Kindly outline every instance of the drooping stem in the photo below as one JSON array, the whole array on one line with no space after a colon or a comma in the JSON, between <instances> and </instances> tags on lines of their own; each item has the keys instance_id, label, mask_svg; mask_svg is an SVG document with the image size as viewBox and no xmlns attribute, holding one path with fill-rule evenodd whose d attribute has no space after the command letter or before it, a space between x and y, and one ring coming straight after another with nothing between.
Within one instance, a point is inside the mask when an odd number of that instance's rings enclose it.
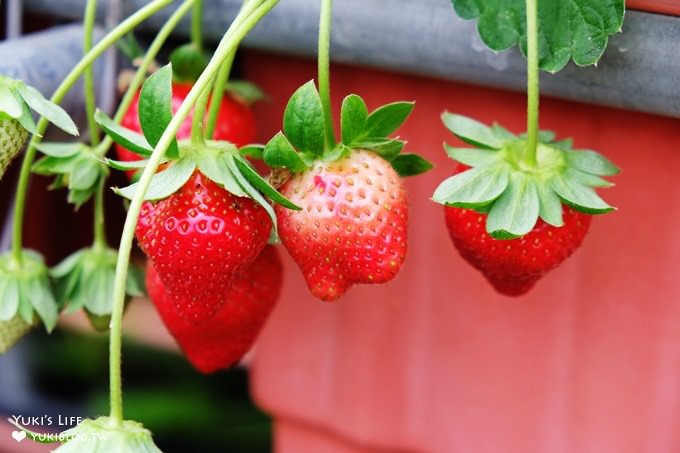
<instances>
[{"instance_id":1,"label":"drooping stem","mask_svg":"<svg viewBox=\"0 0 680 453\"><path fill-rule=\"evenodd\" d=\"M236 52L235 51L227 57L223 63L217 75L210 103L207 124L205 128L205 138L209 140L213 138L226 85L228 81ZM240 10L244 17L252 13L259 4L259 0L244 0Z\"/></svg>"},{"instance_id":2,"label":"drooping stem","mask_svg":"<svg viewBox=\"0 0 680 453\"><path fill-rule=\"evenodd\" d=\"M537 0L526 0L527 45L527 138L526 151L524 157L524 162L528 165L533 166L537 166L538 123L539 109L539 70L538 47L538 21Z\"/></svg>"},{"instance_id":3,"label":"drooping stem","mask_svg":"<svg viewBox=\"0 0 680 453\"><path fill-rule=\"evenodd\" d=\"M89 65L83 74L85 95L85 105L91 146L96 147L100 142L100 135L99 128L94 119L96 105L94 81L94 72L93 65ZM86 6L84 17L84 29L83 52L85 55L91 50L93 43L93 35L97 6L97 0L88 0Z\"/></svg>"},{"instance_id":4,"label":"drooping stem","mask_svg":"<svg viewBox=\"0 0 680 453\"><path fill-rule=\"evenodd\" d=\"M106 181L106 178L102 177L97 188L94 201L94 247L100 250L105 249L107 246L104 217L104 193Z\"/></svg>"},{"instance_id":5,"label":"drooping stem","mask_svg":"<svg viewBox=\"0 0 680 453\"><path fill-rule=\"evenodd\" d=\"M127 33L150 16L171 3L173 0L155 0L140 9L113 29L86 54L64 79L50 99L54 104L59 104L86 69L104 52L112 45ZM22 233L26 198L31 169L37 150L35 146L41 141L41 135L33 135L25 154L20 171L17 187L12 237L12 259L18 265L22 264L22 250L23 238ZM48 120L42 116L37 125L37 133L43 134L48 124Z\"/></svg>"},{"instance_id":6,"label":"drooping stem","mask_svg":"<svg viewBox=\"0 0 680 453\"><path fill-rule=\"evenodd\" d=\"M236 52L232 52L227 58L220 68L216 78L215 84L212 95L209 109L207 125L205 129L205 138L212 139L216 127L221 104L226 86L232 67Z\"/></svg>"},{"instance_id":7,"label":"drooping stem","mask_svg":"<svg viewBox=\"0 0 680 453\"><path fill-rule=\"evenodd\" d=\"M319 92L323 106L326 137L326 149L332 149L335 145L335 137L331 106L330 89L330 38L332 18L332 0L322 0L320 19L318 46L318 78Z\"/></svg>"},{"instance_id":8,"label":"drooping stem","mask_svg":"<svg viewBox=\"0 0 680 453\"><path fill-rule=\"evenodd\" d=\"M147 71L154 61L156 57L172 32L176 29L177 25L188 12L191 8L196 0L185 0L168 19L158 32L148 49L125 93L113 118L116 123L120 123L132 103L139 88L146 78ZM107 135L95 152L96 156L103 157L114 141Z\"/></svg>"},{"instance_id":9,"label":"drooping stem","mask_svg":"<svg viewBox=\"0 0 680 453\"><path fill-rule=\"evenodd\" d=\"M192 144L201 144L205 142L204 135L204 126L205 114L210 96L212 81L210 81L199 97L194 110L194 114L192 120L191 140Z\"/></svg>"},{"instance_id":10,"label":"drooping stem","mask_svg":"<svg viewBox=\"0 0 680 453\"><path fill-rule=\"evenodd\" d=\"M112 314L110 336L110 388L111 418L120 424L123 418L121 371L121 347L122 321L125 293L125 286L135 228L145 194L164 154L202 92L209 84L228 55L234 51L239 43L261 18L277 4L279 0L264 0L253 13L245 17L240 13L237 17L239 26L232 25L221 41L215 53L207 66L192 88L162 135L149 160L141 176L137 190L131 202L125 222L119 248L114 285Z\"/></svg>"},{"instance_id":11,"label":"drooping stem","mask_svg":"<svg viewBox=\"0 0 680 453\"><path fill-rule=\"evenodd\" d=\"M203 51L202 23L203 15L203 0L197 0L194 5L192 14L191 31L191 40L193 44L198 51Z\"/></svg>"}]
</instances>

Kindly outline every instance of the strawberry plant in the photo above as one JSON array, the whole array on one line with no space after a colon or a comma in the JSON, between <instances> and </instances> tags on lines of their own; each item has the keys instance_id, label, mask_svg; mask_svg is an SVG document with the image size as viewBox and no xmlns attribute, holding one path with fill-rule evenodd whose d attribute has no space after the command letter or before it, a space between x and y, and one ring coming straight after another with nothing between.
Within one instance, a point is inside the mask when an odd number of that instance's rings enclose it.
<instances>
[{"instance_id":1,"label":"strawberry plant","mask_svg":"<svg viewBox=\"0 0 680 453\"><path fill-rule=\"evenodd\" d=\"M620 31L624 10L623 0L585 0L568 3L557 9L551 3L534 0L503 2L495 0L470 1L453 0L454 9L463 19L479 18L478 31L483 41L493 50L504 50L519 42L521 50L527 57L528 89L527 133L516 135L497 124L488 126L469 118L447 112L441 117L445 125L456 137L475 148L445 147L449 157L464 165L454 175L441 183L432 196L434 201L445 205L446 223L454 244L463 258L483 273L498 292L512 296L524 295L547 272L556 267L579 247L590 225L591 216L614 210L595 191L613 185L605 178L619 173L618 167L596 151L574 149L571 139L558 139L553 132L538 130L539 68L552 72L559 71L571 58L578 65L596 64L605 49L608 35Z\"/></svg>"},{"instance_id":2,"label":"strawberry plant","mask_svg":"<svg viewBox=\"0 0 680 453\"><path fill-rule=\"evenodd\" d=\"M354 283L384 283L394 278L404 263L407 247L408 202L402 177L416 175L431 169L431 164L416 154L401 154L406 142L391 136L409 116L413 107L412 102L396 102L382 106L369 113L364 100L356 94L349 95L343 101L341 115L341 141L336 143L330 100L329 49L332 1L324 0L321 8L318 61L318 91L313 81L307 82L292 95L284 113L283 130L268 142L263 153L264 161L272 168L280 169L275 178L283 195L303 209L292 211L282 206L276 206L280 238L302 271L311 293L318 298L328 301L338 300Z\"/></svg>"}]
</instances>

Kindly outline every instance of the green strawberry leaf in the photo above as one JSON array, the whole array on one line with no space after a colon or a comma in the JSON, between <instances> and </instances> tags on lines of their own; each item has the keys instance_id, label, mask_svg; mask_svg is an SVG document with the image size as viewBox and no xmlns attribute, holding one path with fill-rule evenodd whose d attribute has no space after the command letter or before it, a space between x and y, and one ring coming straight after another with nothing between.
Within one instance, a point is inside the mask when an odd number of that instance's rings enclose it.
<instances>
[{"instance_id":1,"label":"green strawberry leaf","mask_svg":"<svg viewBox=\"0 0 680 453\"><path fill-rule=\"evenodd\" d=\"M79 135L77 127L68 114L60 107L44 98L42 94L36 89L21 82L17 82L14 89L31 108L47 119L53 124L64 131L75 136Z\"/></svg>"},{"instance_id":2,"label":"green strawberry leaf","mask_svg":"<svg viewBox=\"0 0 680 453\"><path fill-rule=\"evenodd\" d=\"M564 157L566 158L568 165L585 173L600 176L612 176L617 174L621 171L614 164L602 155L594 151L584 150L580 150L576 151L564 151Z\"/></svg>"},{"instance_id":3,"label":"green strawberry leaf","mask_svg":"<svg viewBox=\"0 0 680 453\"><path fill-rule=\"evenodd\" d=\"M565 203L571 206L575 209L590 214L599 214L609 212L614 209L601 199L592 188L577 183L572 180L568 180L562 176L558 176L551 180L551 187L563 201Z\"/></svg>"},{"instance_id":4,"label":"green strawberry leaf","mask_svg":"<svg viewBox=\"0 0 680 453\"><path fill-rule=\"evenodd\" d=\"M503 147L504 141L498 129L491 128L484 124L470 118L448 112L444 112L442 116L442 120L445 126L455 135L463 141L477 147L489 149L499 149Z\"/></svg>"},{"instance_id":5,"label":"green strawberry leaf","mask_svg":"<svg viewBox=\"0 0 680 453\"><path fill-rule=\"evenodd\" d=\"M102 162L111 168L122 171L135 170L142 168L145 168L149 161L148 159L133 161L120 161L107 158L104 158ZM163 163L168 161L162 162Z\"/></svg>"},{"instance_id":6,"label":"green strawberry leaf","mask_svg":"<svg viewBox=\"0 0 680 453\"><path fill-rule=\"evenodd\" d=\"M60 158L48 156L39 160L33 165L32 170L33 173L41 175L65 175L70 173L75 163L79 159L79 154Z\"/></svg>"},{"instance_id":7,"label":"green strawberry leaf","mask_svg":"<svg viewBox=\"0 0 680 453\"><path fill-rule=\"evenodd\" d=\"M69 189L73 189L81 191L96 188L97 183L102 175L103 163L96 159L95 156L83 154L80 158L75 161L69 178Z\"/></svg>"},{"instance_id":8,"label":"green strawberry leaf","mask_svg":"<svg viewBox=\"0 0 680 453\"><path fill-rule=\"evenodd\" d=\"M477 208L488 204L499 197L508 187L509 179L507 168L502 165L489 165L470 169L444 180L434 192L432 200L443 205L470 208Z\"/></svg>"},{"instance_id":9,"label":"green strawberry leaf","mask_svg":"<svg viewBox=\"0 0 680 453\"><path fill-rule=\"evenodd\" d=\"M34 120L30 110L26 103L22 102L22 115L16 119L30 134L38 137L42 137L42 135L38 133L37 126Z\"/></svg>"},{"instance_id":10,"label":"green strawberry leaf","mask_svg":"<svg viewBox=\"0 0 680 453\"><path fill-rule=\"evenodd\" d=\"M378 108L368 115L365 128L361 137L386 137L395 132L406 120L414 108L414 102L395 102L384 105Z\"/></svg>"},{"instance_id":11,"label":"green strawberry leaf","mask_svg":"<svg viewBox=\"0 0 680 453\"><path fill-rule=\"evenodd\" d=\"M153 153L153 148L149 143L144 136L121 126L115 122L100 110L96 110L94 118L97 123L112 140L127 149L143 157L148 157Z\"/></svg>"},{"instance_id":12,"label":"green strawberry leaf","mask_svg":"<svg viewBox=\"0 0 680 453\"><path fill-rule=\"evenodd\" d=\"M278 132L266 145L263 154L264 160L267 165L272 168L286 168L293 172L300 172L309 168L309 165L305 162L300 154L298 154L293 146L286 136L282 132Z\"/></svg>"},{"instance_id":13,"label":"green strawberry leaf","mask_svg":"<svg viewBox=\"0 0 680 453\"><path fill-rule=\"evenodd\" d=\"M231 80L227 83L226 91L235 98L244 102L250 105L268 98L267 94L255 84L249 81Z\"/></svg>"},{"instance_id":14,"label":"green strawberry leaf","mask_svg":"<svg viewBox=\"0 0 680 453\"><path fill-rule=\"evenodd\" d=\"M154 175L150 185L144 197L144 200L158 200L166 198L176 192L188 181L196 167L196 163L190 159L181 159L166 169ZM123 188L113 188L114 192L127 199L132 200L139 186L138 182Z\"/></svg>"},{"instance_id":15,"label":"green strawberry leaf","mask_svg":"<svg viewBox=\"0 0 680 453\"><path fill-rule=\"evenodd\" d=\"M563 226L563 209L561 201L557 194L546 184L537 183L536 187L539 200L539 217L549 224L558 227Z\"/></svg>"},{"instance_id":16,"label":"green strawberry leaf","mask_svg":"<svg viewBox=\"0 0 680 453\"><path fill-rule=\"evenodd\" d=\"M262 195L258 190L253 187L240 171L235 161L236 161L235 157L227 154L226 158L227 164L232 174L247 196L249 197L264 208L272 221L273 228L277 230L277 221L275 212L273 208Z\"/></svg>"},{"instance_id":17,"label":"green strawberry leaf","mask_svg":"<svg viewBox=\"0 0 680 453\"><path fill-rule=\"evenodd\" d=\"M199 49L193 43L189 43L176 48L170 55L170 61L172 68L173 77L176 82L187 82L192 83L196 81L208 64L209 58L207 54Z\"/></svg>"},{"instance_id":18,"label":"green strawberry leaf","mask_svg":"<svg viewBox=\"0 0 680 453\"><path fill-rule=\"evenodd\" d=\"M400 154L390 161L390 163L395 170L400 176L404 177L417 175L428 171L433 168L433 164L417 154Z\"/></svg>"},{"instance_id":19,"label":"green strawberry leaf","mask_svg":"<svg viewBox=\"0 0 680 453\"><path fill-rule=\"evenodd\" d=\"M23 114L24 108L24 102L21 97L12 90L9 86L0 83L0 115L4 116L9 118L18 119Z\"/></svg>"},{"instance_id":20,"label":"green strawberry leaf","mask_svg":"<svg viewBox=\"0 0 680 453\"><path fill-rule=\"evenodd\" d=\"M232 174L231 170L228 165L227 160L228 152L220 152L213 148L207 148L197 155L197 165L199 170L210 179L221 185L229 192L236 196L243 197L248 197Z\"/></svg>"},{"instance_id":21,"label":"green strawberry leaf","mask_svg":"<svg viewBox=\"0 0 680 453\"><path fill-rule=\"evenodd\" d=\"M301 210L301 208L289 200L280 193L258 174L243 158L235 157L234 161L241 173L250 183L253 186L274 202L289 209L296 210Z\"/></svg>"},{"instance_id":22,"label":"green strawberry leaf","mask_svg":"<svg viewBox=\"0 0 680 453\"><path fill-rule=\"evenodd\" d=\"M79 142L40 142L34 146L44 154L52 157L61 158L74 156L82 152L86 149L85 145Z\"/></svg>"},{"instance_id":23,"label":"green strawberry leaf","mask_svg":"<svg viewBox=\"0 0 680 453\"><path fill-rule=\"evenodd\" d=\"M356 149L366 149L374 152L386 160L391 161L398 156L406 144L406 142L398 139L387 139L377 139L369 141L363 141L352 145Z\"/></svg>"},{"instance_id":24,"label":"green strawberry leaf","mask_svg":"<svg viewBox=\"0 0 680 453\"><path fill-rule=\"evenodd\" d=\"M238 150L240 154L245 157L249 157L253 159L262 160L264 159L264 152L265 146L260 144L251 144L242 147Z\"/></svg>"},{"instance_id":25,"label":"green strawberry leaf","mask_svg":"<svg viewBox=\"0 0 680 453\"><path fill-rule=\"evenodd\" d=\"M549 0L538 0L539 37L539 64L542 69L552 72L558 72L571 58L578 65L584 66L596 63L603 53L608 41L608 36L621 31L624 14L624 0L575 0L564 2ZM522 51L526 56L526 12L524 0L452 0L455 11L463 19L479 19L477 29L483 42L494 51L501 51L509 48L519 42Z\"/></svg>"},{"instance_id":26,"label":"green strawberry leaf","mask_svg":"<svg viewBox=\"0 0 680 453\"><path fill-rule=\"evenodd\" d=\"M173 116L172 107L172 66L166 65L147 79L142 87L139 100L139 117L141 128L148 142L155 148L168 125L171 121ZM170 159L175 159L179 157L179 152L177 143L174 138L166 154Z\"/></svg>"},{"instance_id":27,"label":"green strawberry leaf","mask_svg":"<svg viewBox=\"0 0 680 453\"><path fill-rule=\"evenodd\" d=\"M497 239L510 239L522 236L530 232L535 225L539 215L539 198L533 179L521 172L512 172L508 187L494 203L489 212L486 225L488 234Z\"/></svg>"},{"instance_id":28,"label":"green strawberry leaf","mask_svg":"<svg viewBox=\"0 0 680 453\"><path fill-rule=\"evenodd\" d=\"M460 148L452 147L446 144L444 144L445 149L449 157L465 165L472 167L482 166L494 163L502 159L502 154L496 150L481 149L475 148Z\"/></svg>"},{"instance_id":29,"label":"green strawberry leaf","mask_svg":"<svg viewBox=\"0 0 680 453\"><path fill-rule=\"evenodd\" d=\"M367 107L364 100L359 95L351 94L343 100L341 111L341 121L342 143L348 146L352 146L353 142L363 134L366 128L368 115Z\"/></svg>"},{"instance_id":30,"label":"green strawberry leaf","mask_svg":"<svg viewBox=\"0 0 680 453\"><path fill-rule=\"evenodd\" d=\"M309 81L298 89L291 97L284 112L283 130L290 143L301 152L320 156L324 150L326 133L325 129L323 108L319 94L313 80Z\"/></svg>"}]
</instances>

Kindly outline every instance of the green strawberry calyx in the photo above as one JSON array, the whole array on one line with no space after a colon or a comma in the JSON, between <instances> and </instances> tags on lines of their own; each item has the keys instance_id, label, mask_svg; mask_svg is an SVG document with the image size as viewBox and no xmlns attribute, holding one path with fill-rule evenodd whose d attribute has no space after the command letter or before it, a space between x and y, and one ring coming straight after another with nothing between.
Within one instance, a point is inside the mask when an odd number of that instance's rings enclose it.
<instances>
[{"instance_id":1,"label":"green strawberry calyx","mask_svg":"<svg viewBox=\"0 0 680 453\"><path fill-rule=\"evenodd\" d=\"M96 246L80 250L72 254L50 270L50 275L56 282L56 294L59 304L63 307L66 314L73 313L80 309L84 309L93 327L99 331L107 330L112 310L113 287L117 257L117 251L108 247ZM128 271L126 289L127 296L138 297L144 295L144 286L142 273L138 268L131 266Z\"/></svg>"},{"instance_id":2,"label":"green strawberry calyx","mask_svg":"<svg viewBox=\"0 0 680 453\"><path fill-rule=\"evenodd\" d=\"M496 239L511 239L523 236L533 229L539 218L552 226L563 226L562 203L576 210L590 214L603 214L615 209L600 198L594 189L612 187L612 183L603 178L619 173L619 169L602 155L594 151L573 149L571 139L556 141L554 132L546 131L539 132L536 165L527 164L524 158L527 140L524 135L517 136L497 124L489 126L463 116L444 112L442 119L447 128L457 137L476 148L458 148L444 145L448 155L453 159L471 168L443 181L435 191L431 200L444 205L472 209L488 214L486 222L487 232Z\"/></svg>"},{"instance_id":3,"label":"green strawberry calyx","mask_svg":"<svg viewBox=\"0 0 680 453\"><path fill-rule=\"evenodd\" d=\"M267 199L290 209L301 209L287 199L258 174L246 157L261 157L265 147L256 143L239 148L227 141L197 140L178 141L174 140L165 154L163 163L168 166L153 176L149 187L145 194L144 200L159 201L179 191L195 171L199 171L208 178L236 196L251 198L265 209L276 228L276 217L273 209ZM141 90L139 105L139 118L143 135L122 127L101 111L96 112L95 119L105 132L117 143L142 157L141 161L127 162L104 159L105 163L111 167L120 170L142 169L146 166L155 146L172 118L172 70L169 64L147 79ZM134 183L126 187L113 189L116 193L128 199L132 199L140 184Z\"/></svg>"},{"instance_id":4,"label":"green strawberry calyx","mask_svg":"<svg viewBox=\"0 0 680 453\"><path fill-rule=\"evenodd\" d=\"M401 154L407 142L396 138L389 138L404 122L413 110L414 102L396 102L384 105L369 113L365 101L355 93L346 97L342 103L341 114L342 140L332 147L328 146L328 135L333 133L326 128L324 120L324 110L320 95L313 80L303 85L291 96L284 113L283 130L275 135L265 146L263 155L265 163L273 168L284 168L294 173L306 171L318 160L329 162L340 160L359 149L372 151L388 161L401 176L410 176L419 174L431 169L433 165L417 154Z\"/></svg>"},{"instance_id":5,"label":"green strawberry calyx","mask_svg":"<svg viewBox=\"0 0 680 453\"><path fill-rule=\"evenodd\" d=\"M32 325L36 322L36 315L41 319L48 332L52 331L56 325L58 317L58 305L52 294L48 274L48 270L41 255L31 250L22 250L21 266L16 262L10 253L0 255L0 321L9 321L18 316L27 324Z\"/></svg>"},{"instance_id":6,"label":"green strawberry calyx","mask_svg":"<svg viewBox=\"0 0 680 453\"><path fill-rule=\"evenodd\" d=\"M39 91L22 81L0 75L0 120L14 119L31 134L38 135L36 124L31 113L31 108L44 117L57 127L74 136L78 135L77 127L71 118L61 107L46 99Z\"/></svg>"}]
</instances>

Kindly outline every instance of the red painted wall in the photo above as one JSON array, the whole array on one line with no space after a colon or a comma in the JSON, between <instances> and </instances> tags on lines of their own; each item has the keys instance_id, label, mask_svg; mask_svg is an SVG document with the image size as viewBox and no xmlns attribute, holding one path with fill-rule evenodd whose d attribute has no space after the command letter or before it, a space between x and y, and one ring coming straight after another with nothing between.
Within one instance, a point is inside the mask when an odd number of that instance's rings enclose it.
<instances>
[{"instance_id":1,"label":"red painted wall","mask_svg":"<svg viewBox=\"0 0 680 453\"><path fill-rule=\"evenodd\" d=\"M452 171L453 164L443 153L442 141L459 145L438 120L445 108L489 122L500 121L516 133L525 130L525 100L522 94L346 66L335 66L331 75L336 111L344 95L353 91L365 97L370 108L394 100L416 100L416 110L401 132L410 149L424 154L438 165L434 172L408 181L411 216L408 262L398 278L389 285L356 287L338 303L324 303L309 297L297 267L288 259L284 296L262 335L254 367L254 393L261 406L277 418L277 450L283 452L427 451L432 452L680 452L680 234L680 187L680 121L671 119L543 98L541 127L557 131L559 137L574 136L576 147L600 150L624 170L604 196L620 211L595 219L582 248L566 263L543 279L528 296L513 300L497 295L480 275L458 256L447 237L441 208L428 200L435 186ZM270 93L272 101L257 107L263 140L278 130L286 100L298 85L314 77L315 63L284 57L251 52L244 55L246 75Z\"/></svg>"}]
</instances>

